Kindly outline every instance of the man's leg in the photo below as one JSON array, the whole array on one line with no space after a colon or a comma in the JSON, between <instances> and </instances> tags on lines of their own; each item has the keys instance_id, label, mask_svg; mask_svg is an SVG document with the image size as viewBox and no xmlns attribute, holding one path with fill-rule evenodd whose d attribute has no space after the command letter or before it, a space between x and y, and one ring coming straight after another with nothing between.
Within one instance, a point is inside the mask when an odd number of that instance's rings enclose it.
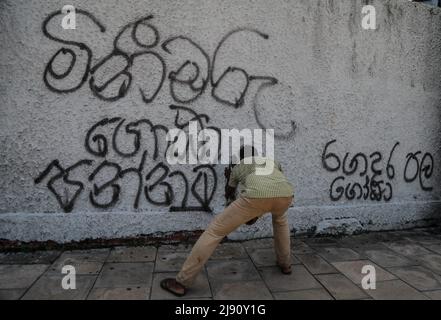
<instances>
[{"instance_id":1,"label":"man's leg","mask_svg":"<svg viewBox=\"0 0 441 320\"><path fill-rule=\"evenodd\" d=\"M253 218L259 216L270 210L264 206L268 203L253 199L239 198L227 207L221 214L217 215L195 244L189 256L182 267L175 280L186 287L191 286L201 269L212 254L222 239L241 225Z\"/></svg>"},{"instance_id":2,"label":"man's leg","mask_svg":"<svg viewBox=\"0 0 441 320\"><path fill-rule=\"evenodd\" d=\"M292 201L291 197L287 198L273 198L274 202L272 211L272 219L274 238L274 242L277 260L279 266L288 270L291 264L290 236L289 225L287 215L287 211Z\"/></svg>"}]
</instances>

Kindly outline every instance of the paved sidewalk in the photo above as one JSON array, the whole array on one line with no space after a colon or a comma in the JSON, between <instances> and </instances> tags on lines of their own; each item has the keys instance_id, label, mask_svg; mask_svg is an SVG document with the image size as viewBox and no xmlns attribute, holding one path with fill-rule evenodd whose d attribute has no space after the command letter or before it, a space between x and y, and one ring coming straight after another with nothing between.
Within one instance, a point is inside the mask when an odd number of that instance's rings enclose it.
<instances>
[{"instance_id":1,"label":"paved sidewalk","mask_svg":"<svg viewBox=\"0 0 441 320\"><path fill-rule=\"evenodd\" d=\"M247 241L242 243L228 242L221 244L185 298L187 299L441 299L441 235L432 229L418 229L410 231L371 233L341 238L292 238L293 266L293 275L282 275L275 265L272 238ZM136 247L120 247L101 249L66 251L43 251L31 253L0 253L0 299L176 299L172 295L162 290L158 284L162 278L175 276L192 245L175 245ZM361 289L362 267L368 264L376 268L377 283L375 291ZM76 272L76 290L63 290L61 284L64 274L60 273L63 265L74 265Z\"/></svg>"}]
</instances>

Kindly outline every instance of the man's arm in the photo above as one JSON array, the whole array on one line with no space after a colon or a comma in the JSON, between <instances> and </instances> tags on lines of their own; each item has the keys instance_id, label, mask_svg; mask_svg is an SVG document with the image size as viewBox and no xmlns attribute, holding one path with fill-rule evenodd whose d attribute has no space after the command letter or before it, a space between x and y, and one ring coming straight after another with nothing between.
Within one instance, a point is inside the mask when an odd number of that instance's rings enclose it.
<instances>
[{"instance_id":1,"label":"man's arm","mask_svg":"<svg viewBox=\"0 0 441 320\"><path fill-rule=\"evenodd\" d=\"M231 167L227 167L229 168L225 168L224 174L225 174L226 181L225 188L225 197L227 201L227 205L228 205L235 200L236 196L236 190L237 184L235 187L231 186L230 185L232 169ZM253 225L258 219L257 217L253 219L245 223L248 225ZM236 184L236 181L232 181L233 184Z\"/></svg>"}]
</instances>

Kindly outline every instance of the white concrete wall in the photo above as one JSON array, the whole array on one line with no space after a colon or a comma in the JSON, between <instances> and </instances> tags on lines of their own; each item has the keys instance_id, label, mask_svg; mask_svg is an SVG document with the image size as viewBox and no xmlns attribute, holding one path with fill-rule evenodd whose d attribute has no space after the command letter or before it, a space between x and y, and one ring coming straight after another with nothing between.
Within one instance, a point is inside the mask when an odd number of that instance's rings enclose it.
<instances>
[{"instance_id":1,"label":"white concrete wall","mask_svg":"<svg viewBox=\"0 0 441 320\"><path fill-rule=\"evenodd\" d=\"M440 210L441 10L403 0L377 1L343 0L299 0L295 1L139 0L53 1L4 0L0 2L0 239L21 240L53 240L61 242L91 238L113 238L187 230L203 230L211 218L223 209L223 165L193 171L194 166L176 167L167 165L164 158L165 134L158 128L156 145L148 124L128 126L140 131L139 151L134 148L134 134L125 132L127 124L144 119L169 130L201 113L203 125L221 128L273 128L276 133L276 155L295 188L295 204L289 211L292 232L304 232L348 225L353 229L374 230L410 227L432 223L439 217ZM266 217L253 226L240 228L231 238L261 237L271 234L270 218ZM60 27L62 15L50 15L70 3L77 9L76 30L64 30ZM373 4L377 11L377 30L369 31L361 29L361 9L364 4ZM187 60L195 62L176 77L183 80L194 75L196 64L200 72L194 85L203 89L195 92L173 80L173 76ZM326 145L328 153L337 155L342 166L347 153L346 171L355 155L358 165L354 174L330 170L336 166L335 157L323 158ZM243 104L233 105L249 81ZM164 171L166 185L153 185ZM116 170L134 169L122 177L115 176ZM220 77L229 66L242 69ZM339 196L340 187L349 185L348 195ZM93 126L104 119L114 120L93 130ZM162 166L148 180L147 175L161 162ZM201 202L196 198L204 198L204 187L212 198ZM182 204L186 190L182 174L187 178L187 202ZM140 171L136 171L146 150L146 159ZM120 123L115 142L118 153L111 138ZM373 178L381 184L363 186ZM100 92L99 87L112 78L108 86ZM115 45L114 40L125 26L125 30ZM112 186L98 190L105 182ZM93 140L99 133L101 144ZM146 197L144 187L152 188ZM138 208L134 204L139 190ZM155 145L160 155L154 158ZM351 188L357 197L351 200ZM62 76L54 77L50 70ZM169 199L164 195L169 187Z\"/></svg>"}]
</instances>

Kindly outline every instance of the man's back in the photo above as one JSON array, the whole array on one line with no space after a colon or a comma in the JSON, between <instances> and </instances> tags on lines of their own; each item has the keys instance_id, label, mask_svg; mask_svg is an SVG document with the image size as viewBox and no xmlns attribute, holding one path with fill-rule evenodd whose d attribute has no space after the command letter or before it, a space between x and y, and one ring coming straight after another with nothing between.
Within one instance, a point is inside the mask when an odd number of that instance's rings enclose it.
<instances>
[{"instance_id":1,"label":"man's back","mask_svg":"<svg viewBox=\"0 0 441 320\"><path fill-rule=\"evenodd\" d=\"M264 198L287 197L293 196L293 187L287 180L282 172L280 164L269 158L256 157L242 159L233 169L229 181L229 186L235 187L239 184L241 191L241 195L248 198ZM263 168L273 168L267 172ZM267 174L261 174L261 172L264 172Z\"/></svg>"}]
</instances>

